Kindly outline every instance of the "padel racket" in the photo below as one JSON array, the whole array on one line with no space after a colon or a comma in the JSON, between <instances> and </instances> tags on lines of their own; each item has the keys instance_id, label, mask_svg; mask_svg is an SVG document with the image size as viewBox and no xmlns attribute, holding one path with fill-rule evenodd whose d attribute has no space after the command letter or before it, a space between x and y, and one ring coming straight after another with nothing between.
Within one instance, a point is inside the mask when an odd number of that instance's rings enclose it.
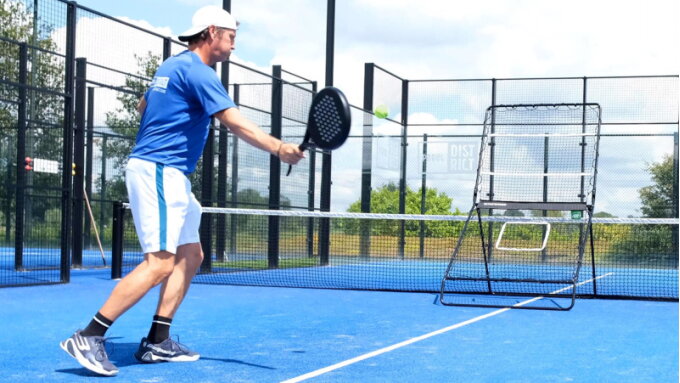
<instances>
[{"instance_id":1,"label":"padel racket","mask_svg":"<svg viewBox=\"0 0 680 383\"><path fill-rule=\"evenodd\" d=\"M325 150L333 150L343 145L349 134L351 123L351 114L349 104L344 94L338 89L334 87L326 87L317 93L314 97L310 108L307 127L303 141L298 147L302 151L312 148L317 148ZM291 173L292 165L289 165L287 176Z\"/></svg>"}]
</instances>

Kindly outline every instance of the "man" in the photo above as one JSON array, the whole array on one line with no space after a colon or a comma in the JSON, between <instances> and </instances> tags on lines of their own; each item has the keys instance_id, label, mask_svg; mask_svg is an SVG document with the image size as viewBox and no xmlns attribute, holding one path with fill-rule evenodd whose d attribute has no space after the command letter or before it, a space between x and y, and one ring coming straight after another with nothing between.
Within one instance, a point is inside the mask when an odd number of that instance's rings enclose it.
<instances>
[{"instance_id":1,"label":"man","mask_svg":"<svg viewBox=\"0 0 680 383\"><path fill-rule=\"evenodd\" d=\"M137 140L126 169L126 183L136 230L145 255L144 261L118 283L107 300L85 329L76 331L71 337L60 343L61 347L87 369L102 375L112 376L118 373L118 369L109 361L104 345L104 334L113 322L135 304L154 286L161 284L158 306L148 335L142 340L135 357L142 362L149 363L165 361L196 361L200 356L169 337L169 330L172 320L186 293L193 278L203 259L198 232L201 209L193 194L186 175L194 171L206 141L211 117L215 117L240 138L252 145L279 157L284 163L295 164L304 157L297 145L285 143L265 133L254 124L242 116L225 90L211 66L228 59L235 46L235 39L238 23L229 13L216 6L207 6L198 10L193 17L191 28L180 35L178 39L189 42L188 50L166 60L159 68L149 88L137 107L142 116Z\"/></svg>"}]
</instances>

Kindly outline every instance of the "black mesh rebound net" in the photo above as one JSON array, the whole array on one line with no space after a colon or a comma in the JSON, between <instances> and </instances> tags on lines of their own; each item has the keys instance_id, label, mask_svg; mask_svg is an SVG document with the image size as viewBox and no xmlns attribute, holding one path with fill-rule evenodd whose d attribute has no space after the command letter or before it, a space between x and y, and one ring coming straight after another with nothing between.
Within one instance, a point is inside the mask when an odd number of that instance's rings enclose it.
<instances>
[{"instance_id":1,"label":"black mesh rebound net","mask_svg":"<svg viewBox=\"0 0 680 383\"><path fill-rule=\"evenodd\" d=\"M579 275L586 249L593 249L592 222L595 192L600 126L600 107L596 104L534 104L530 105L503 105L489 107L486 113L472 207L442 281L440 300L445 305L461 305L552 309L569 310L574 303ZM567 224L563 220L551 222L550 218L564 218L566 213L576 224ZM602 273L580 283L594 283L608 275ZM515 298L499 298L529 295L537 298L519 301ZM494 215L496 222L482 222L483 215ZM495 297L472 297L469 293L484 293ZM476 241L477 245L461 246L466 241Z\"/></svg>"}]
</instances>

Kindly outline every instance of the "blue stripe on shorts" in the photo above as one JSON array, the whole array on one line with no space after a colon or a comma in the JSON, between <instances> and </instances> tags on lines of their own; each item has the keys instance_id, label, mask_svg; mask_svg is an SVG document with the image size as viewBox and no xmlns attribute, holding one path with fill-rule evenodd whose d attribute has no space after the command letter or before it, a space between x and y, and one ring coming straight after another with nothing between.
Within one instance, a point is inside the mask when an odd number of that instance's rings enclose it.
<instances>
[{"instance_id":1,"label":"blue stripe on shorts","mask_svg":"<svg viewBox=\"0 0 680 383\"><path fill-rule=\"evenodd\" d=\"M160 240L159 238L160 250L166 250L167 226L167 210L164 192L163 177L163 173L164 165L156 163L156 184L158 204L159 209L160 229Z\"/></svg>"}]
</instances>

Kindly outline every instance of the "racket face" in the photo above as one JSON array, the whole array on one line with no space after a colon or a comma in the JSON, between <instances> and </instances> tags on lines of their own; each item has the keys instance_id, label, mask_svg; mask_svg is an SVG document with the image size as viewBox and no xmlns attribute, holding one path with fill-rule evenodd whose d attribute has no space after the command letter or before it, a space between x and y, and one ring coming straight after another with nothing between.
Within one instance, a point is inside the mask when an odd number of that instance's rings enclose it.
<instances>
[{"instance_id":1,"label":"racket face","mask_svg":"<svg viewBox=\"0 0 680 383\"><path fill-rule=\"evenodd\" d=\"M345 96L339 89L332 87L326 87L316 94L311 105L308 122L308 130L311 140L317 148L328 150L332 150L341 146L346 140L349 134L351 123L351 114L349 104Z\"/></svg>"}]
</instances>

